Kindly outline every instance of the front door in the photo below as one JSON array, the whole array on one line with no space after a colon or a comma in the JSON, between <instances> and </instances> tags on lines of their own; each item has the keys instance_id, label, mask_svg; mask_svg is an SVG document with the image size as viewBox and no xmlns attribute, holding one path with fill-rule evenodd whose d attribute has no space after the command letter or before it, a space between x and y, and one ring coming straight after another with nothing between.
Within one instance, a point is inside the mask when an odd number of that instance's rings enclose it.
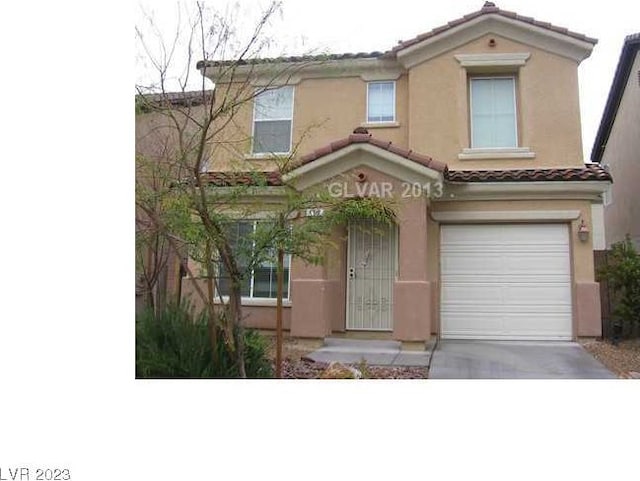
<instances>
[{"instance_id":1,"label":"front door","mask_svg":"<svg viewBox=\"0 0 640 481\"><path fill-rule=\"evenodd\" d=\"M393 284L396 268L396 226L383 224L371 221L352 221L349 226L347 274L347 330L366 330L389 331L393 329L392 321L393 315Z\"/></svg>"}]
</instances>

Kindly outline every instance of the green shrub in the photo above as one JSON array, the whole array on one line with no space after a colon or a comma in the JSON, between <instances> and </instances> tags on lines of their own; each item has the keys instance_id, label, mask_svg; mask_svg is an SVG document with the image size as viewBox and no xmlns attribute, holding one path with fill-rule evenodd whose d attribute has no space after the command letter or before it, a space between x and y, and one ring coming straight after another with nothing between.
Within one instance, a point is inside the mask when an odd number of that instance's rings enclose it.
<instances>
[{"instance_id":1,"label":"green shrub","mask_svg":"<svg viewBox=\"0 0 640 481\"><path fill-rule=\"evenodd\" d=\"M238 370L233 357L225 343L222 332L218 331L218 343L215 357L211 347L208 331L206 313L195 315L188 304L168 306L156 316L152 310L145 310L136 317L136 378L238 378ZM266 342L259 333L245 329L245 366L248 378L272 377L272 370L267 355Z\"/></svg>"},{"instance_id":2,"label":"green shrub","mask_svg":"<svg viewBox=\"0 0 640 481\"><path fill-rule=\"evenodd\" d=\"M613 244L608 259L608 265L600 271L607 279L614 292L614 315L617 321L621 322L627 333L634 333L640 324L640 256L628 234L624 241Z\"/></svg>"},{"instance_id":3,"label":"green shrub","mask_svg":"<svg viewBox=\"0 0 640 481\"><path fill-rule=\"evenodd\" d=\"M252 330L245 330L245 365L248 377L253 378L268 378L273 377L273 369L268 356L268 342L259 332Z\"/></svg>"}]
</instances>

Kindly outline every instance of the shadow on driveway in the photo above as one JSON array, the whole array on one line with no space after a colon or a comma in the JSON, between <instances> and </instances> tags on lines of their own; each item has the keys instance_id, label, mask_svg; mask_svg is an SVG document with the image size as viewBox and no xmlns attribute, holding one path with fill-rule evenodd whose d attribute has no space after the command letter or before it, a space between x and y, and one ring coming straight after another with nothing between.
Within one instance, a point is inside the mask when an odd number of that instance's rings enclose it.
<instances>
[{"instance_id":1,"label":"shadow on driveway","mask_svg":"<svg viewBox=\"0 0 640 481\"><path fill-rule=\"evenodd\" d=\"M615 375L606 368L577 343L573 342L547 341L512 341L440 340L432 358L429 375L429 379L616 379Z\"/></svg>"}]
</instances>

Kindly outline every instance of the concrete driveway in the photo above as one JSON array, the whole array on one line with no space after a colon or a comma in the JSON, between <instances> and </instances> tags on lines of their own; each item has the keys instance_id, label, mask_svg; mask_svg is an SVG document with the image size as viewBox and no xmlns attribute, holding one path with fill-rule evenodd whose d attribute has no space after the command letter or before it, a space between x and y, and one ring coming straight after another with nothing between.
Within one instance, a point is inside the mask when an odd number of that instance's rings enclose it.
<instances>
[{"instance_id":1,"label":"concrete driveway","mask_svg":"<svg viewBox=\"0 0 640 481\"><path fill-rule=\"evenodd\" d=\"M616 379L615 375L608 370L577 343L573 342L549 341L544 342L518 341L440 340L432 358L429 375L429 379Z\"/></svg>"}]
</instances>

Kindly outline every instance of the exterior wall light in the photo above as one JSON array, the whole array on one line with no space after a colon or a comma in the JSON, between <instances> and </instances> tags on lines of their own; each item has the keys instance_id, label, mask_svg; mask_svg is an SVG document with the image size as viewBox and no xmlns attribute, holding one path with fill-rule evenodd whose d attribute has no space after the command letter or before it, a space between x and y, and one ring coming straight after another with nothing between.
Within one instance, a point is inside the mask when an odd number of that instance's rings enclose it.
<instances>
[{"instance_id":1,"label":"exterior wall light","mask_svg":"<svg viewBox=\"0 0 640 481\"><path fill-rule=\"evenodd\" d=\"M590 231L589 230L584 221L584 219L581 219L581 221L580 225L578 229L578 237L581 242L585 242L588 240Z\"/></svg>"}]
</instances>

